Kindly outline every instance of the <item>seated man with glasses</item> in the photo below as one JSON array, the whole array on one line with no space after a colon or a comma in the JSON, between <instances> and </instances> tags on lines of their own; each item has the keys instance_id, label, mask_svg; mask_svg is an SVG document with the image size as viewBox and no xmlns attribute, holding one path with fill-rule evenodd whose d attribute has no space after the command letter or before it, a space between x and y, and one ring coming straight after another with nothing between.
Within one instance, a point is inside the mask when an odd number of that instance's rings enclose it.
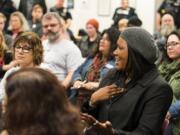
<instances>
[{"instance_id":1,"label":"seated man with glasses","mask_svg":"<svg viewBox=\"0 0 180 135\"><path fill-rule=\"evenodd\" d=\"M70 41L66 35L66 30L65 32L64 26L60 17L57 13L53 12L49 12L44 15L42 21L43 28L43 32L47 37L48 39L43 42L44 52L44 60L42 64L40 65L42 66L50 71L55 74L60 81L62 81L63 86L67 89L70 85L71 80L73 73L83 61L80 50L79 49L72 41Z\"/></svg>"}]
</instances>

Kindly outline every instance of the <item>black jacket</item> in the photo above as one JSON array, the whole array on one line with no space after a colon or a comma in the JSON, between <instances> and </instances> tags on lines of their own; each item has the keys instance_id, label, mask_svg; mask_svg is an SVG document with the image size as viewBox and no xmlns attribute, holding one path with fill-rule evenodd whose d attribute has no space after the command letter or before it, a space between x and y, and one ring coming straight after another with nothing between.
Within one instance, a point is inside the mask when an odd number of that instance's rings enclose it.
<instances>
[{"instance_id":1,"label":"black jacket","mask_svg":"<svg viewBox=\"0 0 180 135\"><path fill-rule=\"evenodd\" d=\"M124 10L128 12L127 14L122 11L124 11L121 7L117 7L119 8L116 8L113 16L114 26L118 26L119 19L120 20L124 18L128 19L134 16L138 16L137 15L134 8L130 7L129 6L128 10Z\"/></svg>"},{"instance_id":2,"label":"black jacket","mask_svg":"<svg viewBox=\"0 0 180 135\"><path fill-rule=\"evenodd\" d=\"M167 111L171 103L172 99L172 91L169 85L161 78L156 69L153 69L147 73L140 79L134 83L129 85L126 93L105 101L99 104L96 108L92 108L87 105L85 107L89 112L91 114L95 116L98 120L103 121L107 121L107 120L111 122L113 127L118 135L160 135L160 131ZM100 87L101 87L117 82L118 71L112 71L101 81Z\"/></svg>"},{"instance_id":3,"label":"black jacket","mask_svg":"<svg viewBox=\"0 0 180 135\"><path fill-rule=\"evenodd\" d=\"M4 64L9 64L12 60L12 53L10 52L5 51L4 56L3 60L4 58ZM6 71L5 72L2 68L2 66L0 66L0 79L2 79Z\"/></svg>"}]
</instances>

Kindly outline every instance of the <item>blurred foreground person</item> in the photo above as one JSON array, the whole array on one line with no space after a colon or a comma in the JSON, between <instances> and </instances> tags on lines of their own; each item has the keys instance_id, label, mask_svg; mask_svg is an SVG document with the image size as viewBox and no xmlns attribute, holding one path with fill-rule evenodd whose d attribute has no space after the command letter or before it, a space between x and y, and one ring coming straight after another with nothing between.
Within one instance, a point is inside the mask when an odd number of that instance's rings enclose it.
<instances>
[{"instance_id":1,"label":"blurred foreground person","mask_svg":"<svg viewBox=\"0 0 180 135\"><path fill-rule=\"evenodd\" d=\"M58 79L54 75L49 72L42 69L36 68L30 68L28 69L22 69L10 75L7 79L8 81L5 88L6 92L7 99L5 103L5 129L4 134L9 135L80 135L81 131L81 127L79 114L77 110L70 105L66 97L65 91L63 85L59 83Z\"/></svg>"},{"instance_id":2,"label":"blurred foreground person","mask_svg":"<svg viewBox=\"0 0 180 135\"><path fill-rule=\"evenodd\" d=\"M153 38L147 31L141 28L135 27L131 27L122 32L117 42L118 46L114 53L116 61L115 64L116 64L115 69L109 71L106 77L101 81L99 89L91 95L91 97L88 103L83 105L86 109L85 111L92 115L82 114L82 119L86 121L90 126L86 129L86 134L96 133L102 135L160 135L162 127L163 122L165 118L166 113L171 103L172 99L172 92L171 88L162 78L159 74L154 63L157 57L156 54L156 49Z\"/></svg>"}]
</instances>

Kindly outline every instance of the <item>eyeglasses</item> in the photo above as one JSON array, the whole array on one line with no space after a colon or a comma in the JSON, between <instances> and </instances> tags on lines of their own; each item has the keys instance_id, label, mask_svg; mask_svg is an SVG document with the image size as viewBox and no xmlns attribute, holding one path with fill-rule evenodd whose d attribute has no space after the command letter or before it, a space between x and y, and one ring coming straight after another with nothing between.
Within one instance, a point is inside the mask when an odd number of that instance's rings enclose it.
<instances>
[{"instance_id":1,"label":"eyeglasses","mask_svg":"<svg viewBox=\"0 0 180 135\"><path fill-rule=\"evenodd\" d=\"M167 49L169 47L174 47L180 44L180 42L169 42L165 45L165 49Z\"/></svg>"},{"instance_id":2,"label":"eyeglasses","mask_svg":"<svg viewBox=\"0 0 180 135\"><path fill-rule=\"evenodd\" d=\"M50 24L48 25L43 25L44 28L53 27L53 28L57 26L59 24Z\"/></svg>"},{"instance_id":3,"label":"eyeglasses","mask_svg":"<svg viewBox=\"0 0 180 135\"><path fill-rule=\"evenodd\" d=\"M20 52L22 50L23 53L28 53L33 49L31 47L27 46L22 46L24 47L20 46L15 46L15 50L16 52Z\"/></svg>"}]
</instances>

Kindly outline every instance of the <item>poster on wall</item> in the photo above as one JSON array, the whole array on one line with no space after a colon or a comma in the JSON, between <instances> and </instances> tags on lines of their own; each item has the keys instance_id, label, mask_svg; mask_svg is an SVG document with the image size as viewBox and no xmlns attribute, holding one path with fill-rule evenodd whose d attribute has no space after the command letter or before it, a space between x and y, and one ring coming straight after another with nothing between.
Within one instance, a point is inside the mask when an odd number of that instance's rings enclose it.
<instances>
[{"instance_id":1,"label":"poster on wall","mask_svg":"<svg viewBox=\"0 0 180 135\"><path fill-rule=\"evenodd\" d=\"M69 9L73 9L74 7L74 0L67 0L67 8Z\"/></svg>"},{"instance_id":2,"label":"poster on wall","mask_svg":"<svg viewBox=\"0 0 180 135\"><path fill-rule=\"evenodd\" d=\"M110 15L111 5L111 0L98 0L98 8L97 12L98 10L98 15L101 16L109 16Z\"/></svg>"}]
</instances>

